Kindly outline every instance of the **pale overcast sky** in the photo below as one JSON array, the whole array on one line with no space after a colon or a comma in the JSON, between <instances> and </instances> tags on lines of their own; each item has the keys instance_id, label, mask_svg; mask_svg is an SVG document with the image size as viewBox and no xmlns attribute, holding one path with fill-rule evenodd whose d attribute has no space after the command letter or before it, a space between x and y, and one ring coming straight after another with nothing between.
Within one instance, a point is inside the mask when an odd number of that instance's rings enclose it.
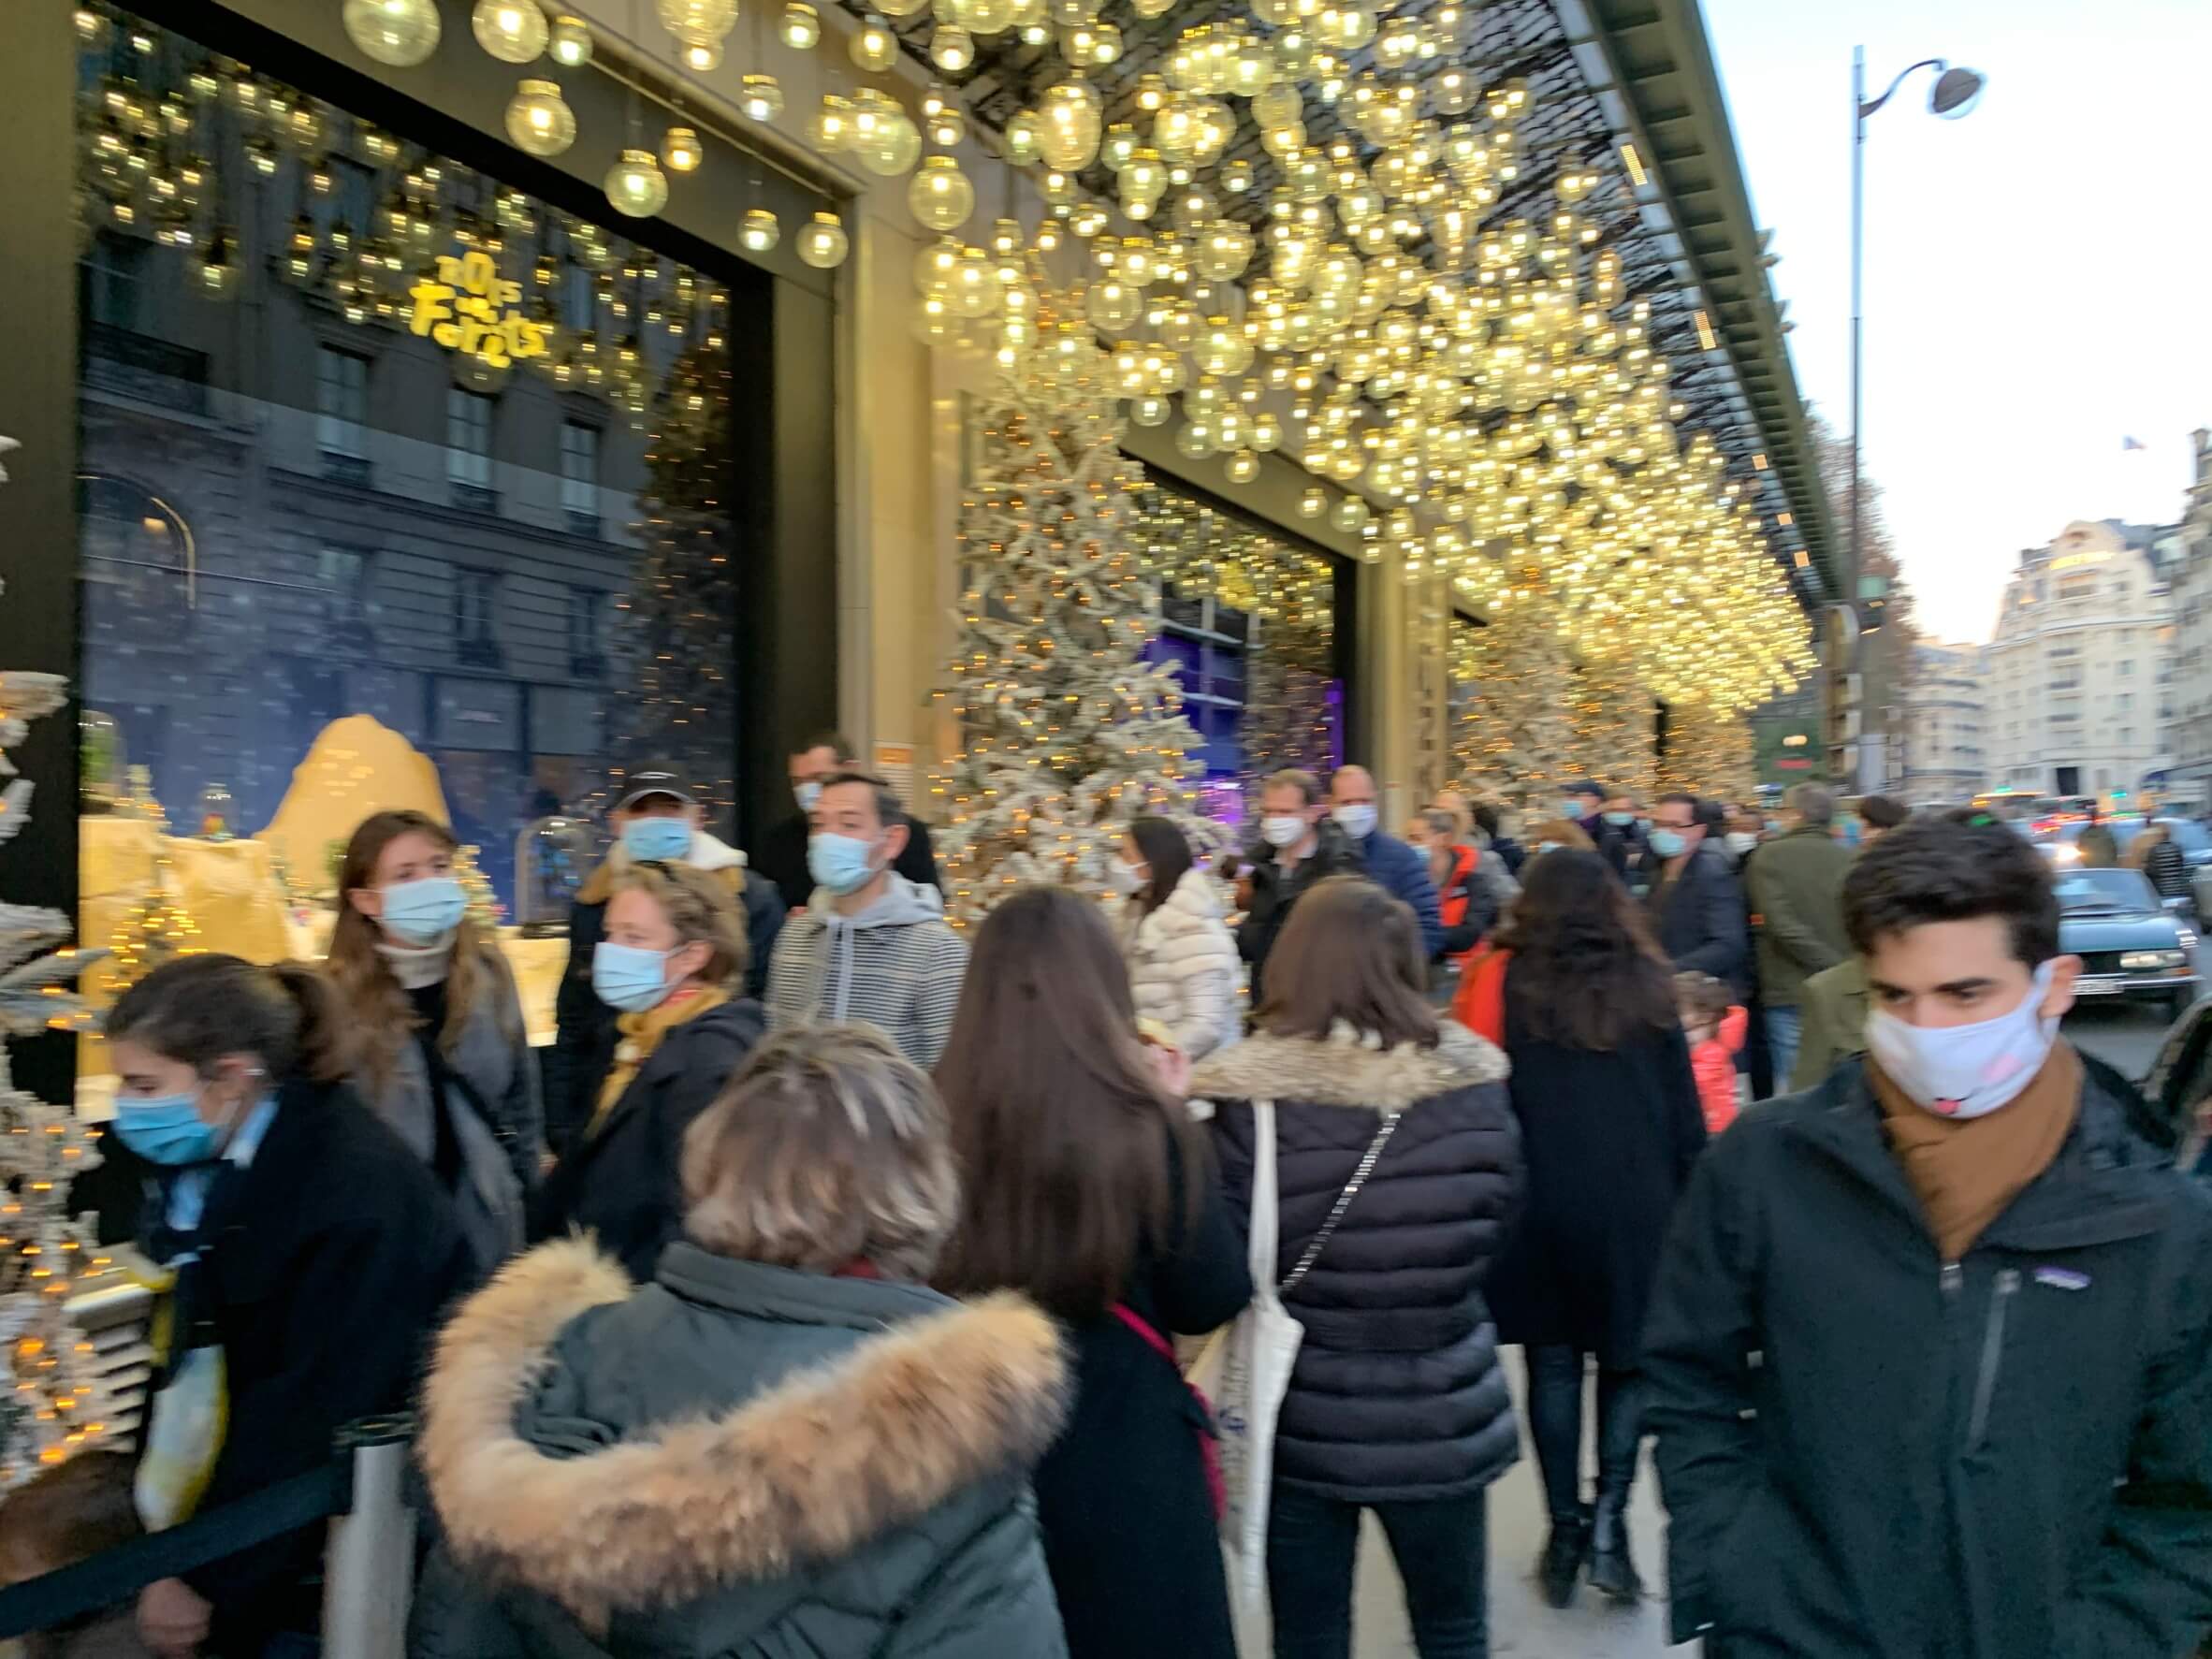
<instances>
[{"instance_id":1,"label":"pale overcast sky","mask_svg":"<svg viewBox=\"0 0 2212 1659\"><path fill-rule=\"evenodd\" d=\"M1756 211L1783 259L1771 274L1797 328L1789 337L1801 389L1842 430L1848 426L1850 59L1855 43L1867 47L1870 97L1915 59L1944 56L1989 75L1982 103L1962 121L1938 121L1926 108L1933 72L1920 69L1867 128L1864 467L1880 483L1924 629L1949 638L1986 639L2016 551L2047 541L2071 518L2176 519L2191 473L2190 431L2212 421L2212 122L2204 90L2212 61L2212 0L1703 0ZM2150 448L2122 454L2131 435Z\"/></svg>"}]
</instances>

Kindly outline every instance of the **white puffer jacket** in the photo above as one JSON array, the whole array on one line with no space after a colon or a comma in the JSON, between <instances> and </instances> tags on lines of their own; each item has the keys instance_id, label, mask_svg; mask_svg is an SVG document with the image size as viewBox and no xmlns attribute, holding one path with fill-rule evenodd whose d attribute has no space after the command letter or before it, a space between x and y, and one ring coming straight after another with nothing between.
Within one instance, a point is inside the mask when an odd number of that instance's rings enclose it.
<instances>
[{"instance_id":1,"label":"white puffer jacket","mask_svg":"<svg viewBox=\"0 0 2212 1659\"><path fill-rule=\"evenodd\" d=\"M1178 1047L1194 1062L1236 1041L1242 1032L1238 956L1215 882L1200 869L1186 871L1167 901L1148 915L1141 915L1137 899L1125 900L1120 928L1139 1018L1155 1021L1171 1030Z\"/></svg>"}]
</instances>

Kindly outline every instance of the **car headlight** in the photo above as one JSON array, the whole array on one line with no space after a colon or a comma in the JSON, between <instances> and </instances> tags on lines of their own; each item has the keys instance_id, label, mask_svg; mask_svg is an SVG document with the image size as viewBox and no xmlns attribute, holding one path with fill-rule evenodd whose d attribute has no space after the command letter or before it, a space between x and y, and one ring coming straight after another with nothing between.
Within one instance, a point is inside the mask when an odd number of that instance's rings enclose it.
<instances>
[{"instance_id":1,"label":"car headlight","mask_svg":"<svg viewBox=\"0 0 2212 1659\"><path fill-rule=\"evenodd\" d=\"M2080 856L2078 846L2071 842L2061 842L2054 847L2052 854L2055 863L2061 866L2075 864L2079 862Z\"/></svg>"},{"instance_id":2,"label":"car headlight","mask_svg":"<svg viewBox=\"0 0 2212 1659\"><path fill-rule=\"evenodd\" d=\"M2181 949L2134 952L2123 953L2119 959L2119 966L2124 970L2159 969L2181 966L2186 958Z\"/></svg>"}]
</instances>

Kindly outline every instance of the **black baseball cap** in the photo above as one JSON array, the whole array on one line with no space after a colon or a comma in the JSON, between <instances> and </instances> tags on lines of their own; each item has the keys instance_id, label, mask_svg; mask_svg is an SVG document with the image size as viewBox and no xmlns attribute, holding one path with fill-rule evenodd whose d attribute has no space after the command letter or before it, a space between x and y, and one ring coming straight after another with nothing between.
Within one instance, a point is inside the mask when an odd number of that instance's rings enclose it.
<instances>
[{"instance_id":1,"label":"black baseball cap","mask_svg":"<svg viewBox=\"0 0 2212 1659\"><path fill-rule=\"evenodd\" d=\"M623 770L624 779L616 810L627 809L642 798L651 795L669 795L689 805L696 804L698 796L687 772L669 760L643 761Z\"/></svg>"}]
</instances>

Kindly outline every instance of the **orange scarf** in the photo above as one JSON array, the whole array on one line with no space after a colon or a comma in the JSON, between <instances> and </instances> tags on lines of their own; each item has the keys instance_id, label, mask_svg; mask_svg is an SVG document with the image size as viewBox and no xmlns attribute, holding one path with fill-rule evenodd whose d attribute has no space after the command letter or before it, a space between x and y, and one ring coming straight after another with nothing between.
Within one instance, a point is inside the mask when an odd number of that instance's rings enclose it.
<instances>
[{"instance_id":1,"label":"orange scarf","mask_svg":"<svg viewBox=\"0 0 2212 1659\"><path fill-rule=\"evenodd\" d=\"M621 1014L617 1022L620 1037L615 1058L602 1087L588 1134L597 1133L646 1059L655 1051L667 1030L731 999L728 990L720 987L703 987L672 995L662 1002L639 1012Z\"/></svg>"},{"instance_id":2,"label":"orange scarf","mask_svg":"<svg viewBox=\"0 0 2212 1659\"><path fill-rule=\"evenodd\" d=\"M1947 1119L1916 1105L1869 1058L1865 1070L1882 1112L1888 1142L1918 1200L1945 1262L1957 1262L2001 1214L2056 1157L2076 1118L2084 1073L2081 1060L2067 1042L2057 1042L2036 1076L2015 1100L1980 1117Z\"/></svg>"}]
</instances>

